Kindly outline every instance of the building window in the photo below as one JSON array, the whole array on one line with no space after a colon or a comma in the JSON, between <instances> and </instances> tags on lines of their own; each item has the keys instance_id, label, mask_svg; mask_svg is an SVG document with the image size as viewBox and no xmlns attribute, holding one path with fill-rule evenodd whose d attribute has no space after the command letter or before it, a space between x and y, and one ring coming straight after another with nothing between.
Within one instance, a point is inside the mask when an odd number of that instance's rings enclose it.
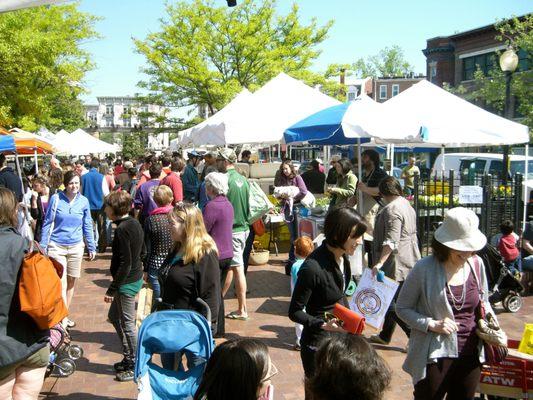
<instances>
[{"instance_id":1,"label":"building window","mask_svg":"<svg viewBox=\"0 0 533 400\"><path fill-rule=\"evenodd\" d=\"M392 87L392 97L393 97L399 94L399 84L393 84Z\"/></svg>"},{"instance_id":2,"label":"building window","mask_svg":"<svg viewBox=\"0 0 533 400\"><path fill-rule=\"evenodd\" d=\"M105 121L105 126L108 127L112 127L113 125L113 120L109 118L108 117Z\"/></svg>"},{"instance_id":3,"label":"building window","mask_svg":"<svg viewBox=\"0 0 533 400\"><path fill-rule=\"evenodd\" d=\"M88 115L88 117L89 121L93 122L97 122L97 114L94 112L90 112Z\"/></svg>"},{"instance_id":4,"label":"building window","mask_svg":"<svg viewBox=\"0 0 533 400\"><path fill-rule=\"evenodd\" d=\"M463 60L463 80L470 80L474 79L474 74L477 69L481 70L486 76L497 64L495 52L491 52L470 57L465 57Z\"/></svg>"},{"instance_id":5,"label":"building window","mask_svg":"<svg viewBox=\"0 0 533 400\"><path fill-rule=\"evenodd\" d=\"M123 114L131 114L131 107L129 106L124 106L123 109Z\"/></svg>"},{"instance_id":6,"label":"building window","mask_svg":"<svg viewBox=\"0 0 533 400\"><path fill-rule=\"evenodd\" d=\"M349 92L348 95L348 101L352 101L355 100L356 96L356 93L354 92Z\"/></svg>"},{"instance_id":7,"label":"building window","mask_svg":"<svg viewBox=\"0 0 533 400\"><path fill-rule=\"evenodd\" d=\"M387 99L387 85L380 85L379 96L380 99Z\"/></svg>"},{"instance_id":8,"label":"building window","mask_svg":"<svg viewBox=\"0 0 533 400\"><path fill-rule=\"evenodd\" d=\"M437 73L437 62L431 62L429 65L429 72L430 82L434 83L436 79Z\"/></svg>"},{"instance_id":9,"label":"building window","mask_svg":"<svg viewBox=\"0 0 533 400\"><path fill-rule=\"evenodd\" d=\"M517 71L521 72L524 71L528 71L530 68L530 58L528 54L528 52L523 49L519 49L517 52L518 58L519 56L519 61Z\"/></svg>"},{"instance_id":10,"label":"building window","mask_svg":"<svg viewBox=\"0 0 533 400\"><path fill-rule=\"evenodd\" d=\"M113 105L106 105L106 114L111 115L109 114L113 114Z\"/></svg>"},{"instance_id":11,"label":"building window","mask_svg":"<svg viewBox=\"0 0 533 400\"><path fill-rule=\"evenodd\" d=\"M131 127L131 119L127 118L123 120L123 126L126 127Z\"/></svg>"}]
</instances>

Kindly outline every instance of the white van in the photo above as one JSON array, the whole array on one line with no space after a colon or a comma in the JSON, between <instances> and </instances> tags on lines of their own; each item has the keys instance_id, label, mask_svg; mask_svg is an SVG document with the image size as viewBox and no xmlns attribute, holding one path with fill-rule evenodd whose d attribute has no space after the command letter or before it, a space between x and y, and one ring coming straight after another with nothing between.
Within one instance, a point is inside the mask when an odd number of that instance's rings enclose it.
<instances>
[{"instance_id":1,"label":"white van","mask_svg":"<svg viewBox=\"0 0 533 400\"><path fill-rule=\"evenodd\" d=\"M443 156L441 153L436 159L431 172L431 178L441 178L444 170L444 179L449 178L449 170L454 170L454 186L469 183L463 182L466 175L470 176L481 176L485 174L490 174L494 176L501 174L503 167L503 155L495 153L450 153ZM525 156L519 155L509 155L510 161L510 174L513 176L517 173L525 174ZM533 157L528 160L528 177L524 177L524 199L529 202L531 198L530 193L533 187Z\"/></svg>"}]
</instances>

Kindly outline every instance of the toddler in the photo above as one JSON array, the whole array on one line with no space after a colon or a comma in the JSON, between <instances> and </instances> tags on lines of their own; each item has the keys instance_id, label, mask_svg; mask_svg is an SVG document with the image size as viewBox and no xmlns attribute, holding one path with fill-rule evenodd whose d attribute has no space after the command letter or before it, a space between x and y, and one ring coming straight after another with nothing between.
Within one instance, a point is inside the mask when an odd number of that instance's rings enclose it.
<instances>
[{"instance_id":1,"label":"toddler","mask_svg":"<svg viewBox=\"0 0 533 400\"><path fill-rule=\"evenodd\" d=\"M298 273L304 261L307 257L314 250L314 246L313 242L311 238L306 236L302 236L295 240L294 245L296 260L291 268L291 294L292 296L297 279ZM300 349L300 340L303 329L303 325L296 323L295 326L296 338L296 342L293 348L297 351L301 350Z\"/></svg>"}]
</instances>

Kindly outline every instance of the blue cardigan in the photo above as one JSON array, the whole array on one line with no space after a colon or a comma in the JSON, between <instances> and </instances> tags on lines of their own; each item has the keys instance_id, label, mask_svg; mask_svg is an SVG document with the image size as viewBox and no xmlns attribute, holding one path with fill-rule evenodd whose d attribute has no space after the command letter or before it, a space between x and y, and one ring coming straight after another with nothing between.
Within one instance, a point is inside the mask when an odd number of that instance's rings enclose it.
<instances>
[{"instance_id":1,"label":"blue cardigan","mask_svg":"<svg viewBox=\"0 0 533 400\"><path fill-rule=\"evenodd\" d=\"M40 245L46 250L50 242L65 246L75 245L86 240L89 252L95 252L96 248L94 238L89 202L87 198L78 193L71 203L63 191L60 191L51 197L44 220L42 230ZM49 233L53 222L53 232ZM53 221L55 208L55 220Z\"/></svg>"}]
</instances>

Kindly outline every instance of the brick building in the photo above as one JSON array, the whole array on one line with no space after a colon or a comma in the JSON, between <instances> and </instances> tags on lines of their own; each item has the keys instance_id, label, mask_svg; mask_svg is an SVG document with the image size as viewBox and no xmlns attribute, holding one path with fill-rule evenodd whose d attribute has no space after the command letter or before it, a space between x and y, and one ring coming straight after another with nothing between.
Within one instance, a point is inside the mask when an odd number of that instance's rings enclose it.
<instances>
[{"instance_id":1,"label":"brick building","mask_svg":"<svg viewBox=\"0 0 533 400\"><path fill-rule=\"evenodd\" d=\"M448 36L441 36L428 39L426 49L422 50L427 60L427 68L426 73L429 81L441 87L445 83L455 86L462 84L467 87L473 79L475 70L479 67L483 72L487 73L494 67L499 68L498 61L498 53L506 48L504 43L496 39L498 33L493 24ZM524 50L516 49L519 57L519 65L517 71L521 71L529 69L527 54Z\"/></svg>"},{"instance_id":2,"label":"brick building","mask_svg":"<svg viewBox=\"0 0 533 400\"><path fill-rule=\"evenodd\" d=\"M355 79L347 78L345 83L346 87L347 101L351 101L361 94L365 94L372 98L376 101L382 103L407 89L425 78L424 76L413 76L409 77L383 77L374 79L370 78Z\"/></svg>"}]
</instances>

